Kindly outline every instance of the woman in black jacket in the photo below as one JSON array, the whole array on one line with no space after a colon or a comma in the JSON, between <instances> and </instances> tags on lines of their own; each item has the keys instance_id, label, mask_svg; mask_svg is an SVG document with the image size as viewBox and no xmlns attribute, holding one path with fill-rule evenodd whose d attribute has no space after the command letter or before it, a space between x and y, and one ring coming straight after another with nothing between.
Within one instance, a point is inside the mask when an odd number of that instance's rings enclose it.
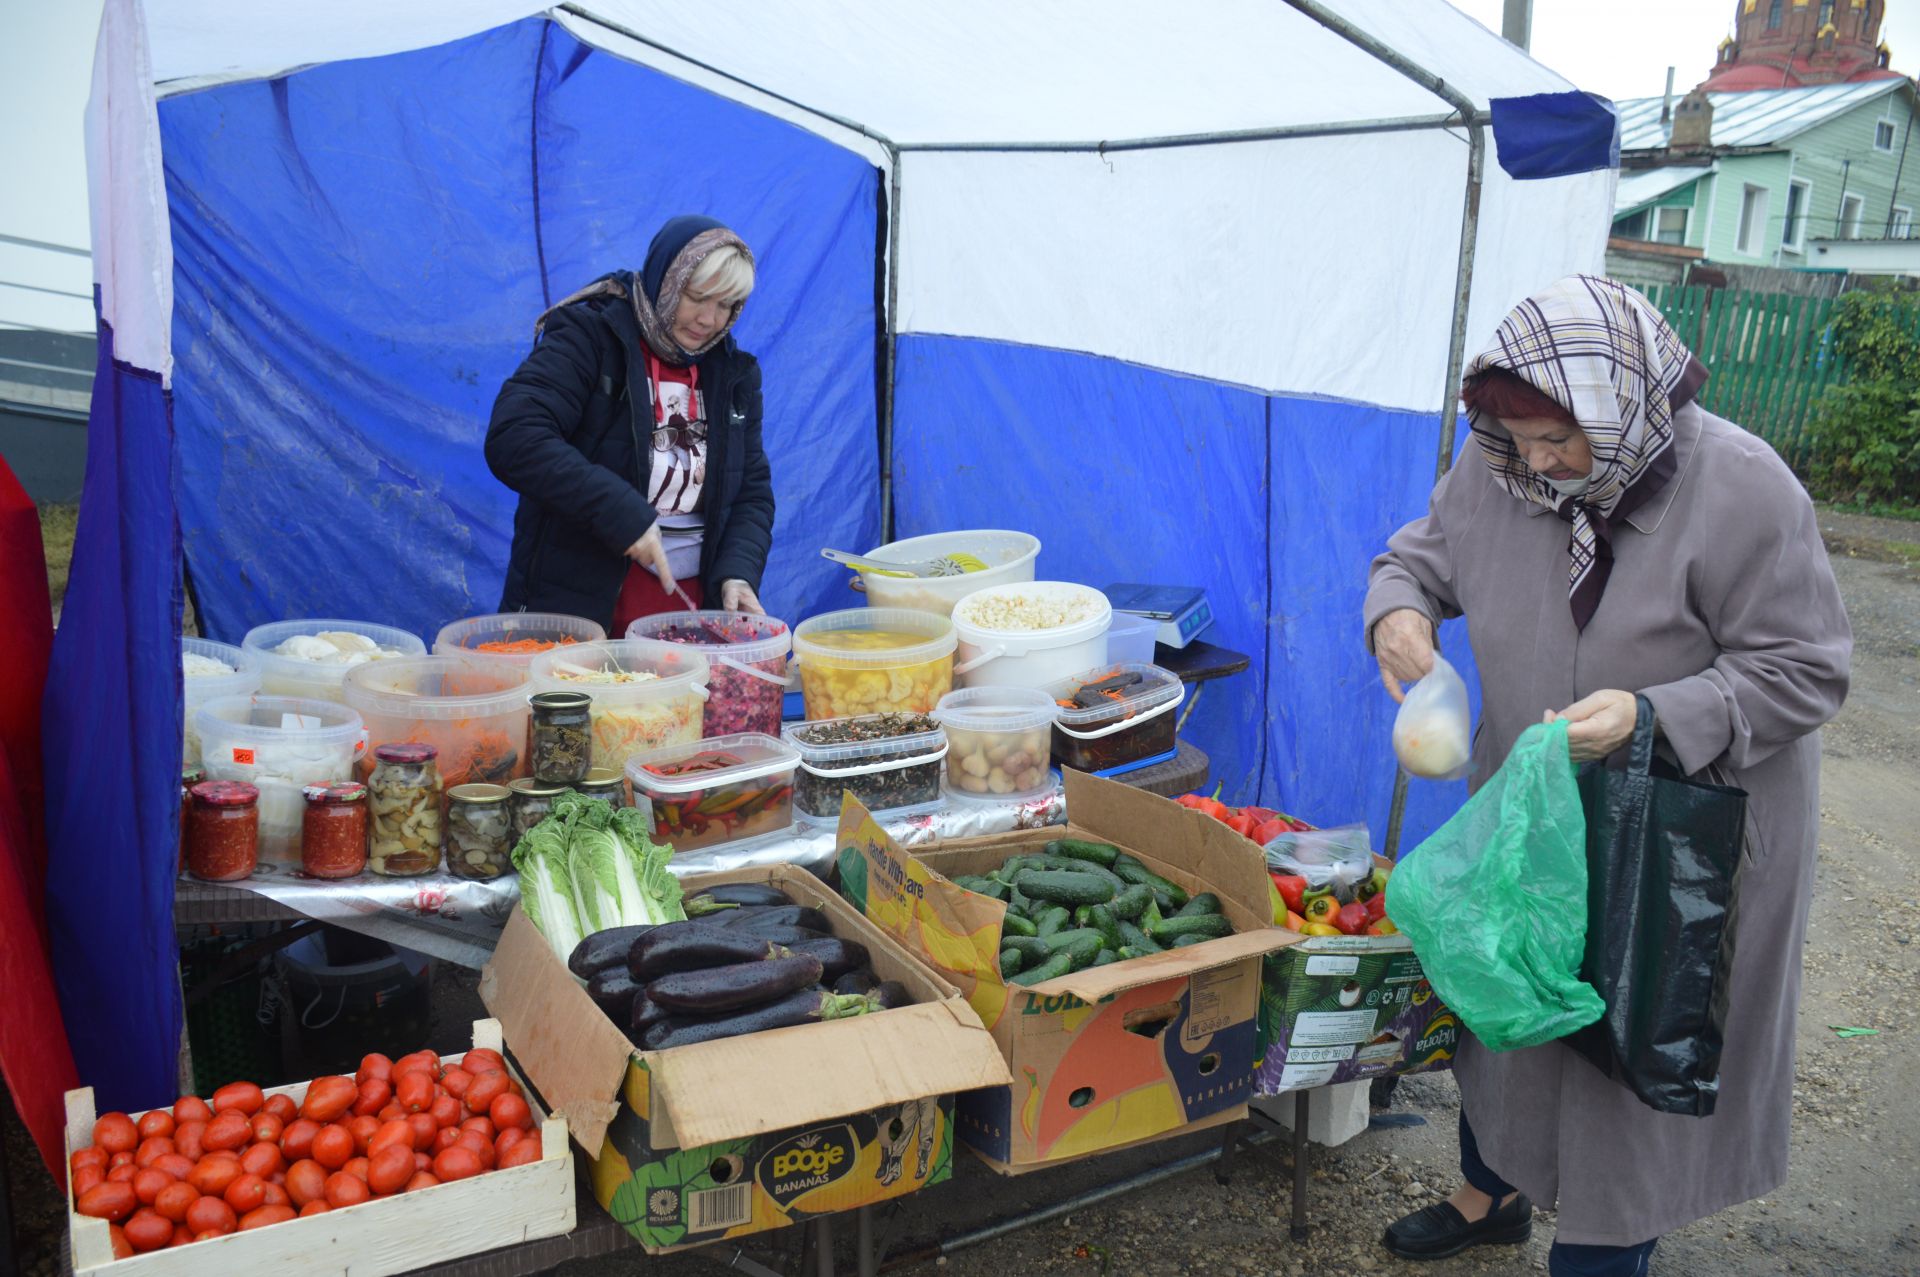
<instances>
[{"instance_id":1,"label":"woman in black jacket","mask_svg":"<svg viewBox=\"0 0 1920 1277\"><path fill-rule=\"evenodd\" d=\"M685 215L670 220L652 240L642 272L613 272L555 305L536 326L536 347L499 391L486 437L485 456L494 475L520 495L501 609L557 612L596 620L619 638L632 618L716 600L727 610L761 612L757 594L771 544L774 510L770 468L761 440L762 403L759 364L728 335L754 283L753 256L738 236L713 219Z\"/></svg>"}]
</instances>

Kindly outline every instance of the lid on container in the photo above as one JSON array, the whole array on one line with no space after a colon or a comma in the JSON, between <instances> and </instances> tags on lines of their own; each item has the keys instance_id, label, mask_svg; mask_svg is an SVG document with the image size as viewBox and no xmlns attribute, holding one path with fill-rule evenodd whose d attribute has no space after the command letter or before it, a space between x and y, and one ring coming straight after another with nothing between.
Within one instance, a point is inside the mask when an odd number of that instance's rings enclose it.
<instances>
[{"instance_id":1,"label":"lid on container","mask_svg":"<svg viewBox=\"0 0 1920 1277\"><path fill-rule=\"evenodd\" d=\"M768 616L719 610L699 610L656 614L635 619L627 629L626 638L659 641L701 649L711 659L726 658L747 664L784 656L792 648L793 634L784 621Z\"/></svg>"},{"instance_id":2,"label":"lid on container","mask_svg":"<svg viewBox=\"0 0 1920 1277\"><path fill-rule=\"evenodd\" d=\"M182 636L180 640L183 662L186 655L193 654L219 661L232 669L231 673L211 673L186 676L194 688L199 689L211 686L224 688L231 684L247 684L257 688L260 679L256 653L237 646L198 637Z\"/></svg>"},{"instance_id":3,"label":"lid on container","mask_svg":"<svg viewBox=\"0 0 1920 1277\"><path fill-rule=\"evenodd\" d=\"M196 764L188 764L183 766L182 773L182 781L183 787L190 788L194 785L206 779L206 772L203 766Z\"/></svg>"},{"instance_id":4,"label":"lid on container","mask_svg":"<svg viewBox=\"0 0 1920 1277\"><path fill-rule=\"evenodd\" d=\"M1130 663L1089 671L1050 684L1044 689L1060 706L1056 721L1064 727L1083 727L1131 717L1181 697L1183 688L1177 675L1152 664Z\"/></svg>"},{"instance_id":5,"label":"lid on container","mask_svg":"<svg viewBox=\"0 0 1920 1277\"><path fill-rule=\"evenodd\" d=\"M366 799L368 791L363 783L351 781L310 784L302 788L302 793L308 804L357 802Z\"/></svg>"},{"instance_id":6,"label":"lid on container","mask_svg":"<svg viewBox=\"0 0 1920 1277\"><path fill-rule=\"evenodd\" d=\"M528 699L533 710L557 713L585 711L590 708L592 699L588 693L567 691L534 692Z\"/></svg>"},{"instance_id":7,"label":"lid on container","mask_svg":"<svg viewBox=\"0 0 1920 1277\"><path fill-rule=\"evenodd\" d=\"M926 755L940 756L947 744L944 729L927 714L886 713L787 725L782 737L799 752L802 766L813 768L851 765L866 760L899 758L904 766ZM842 739L849 734L857 734L864 739Z\"/></svg>"},{"instance_id":8,"label":"lid on container","mask_svg":"<svg viewBox=\"0 0 1920 1277\"><path fill-rule=\"evenodd\" d=\"M525 665L460 656L415 656L367 662L349 669L344 680L343 702L370 718L455 721L525 713L528 669Z\"/></svg>"},{"instance_id":9,"label":"lid on container","mask_svg":"<svg viewBox=\"0 0 1920 1277\"><path fill-rule=\"evenodd\" d=\"M531 777L524 777L509 781L506 788L513 794L521 797L552 798L569 791L569 786L545 783Z\"/></svg>"},{"instance_id":10,"label":"lid on container","mask_svg":"<svg viewBox=\"0 0 1920 1277\"><path fill-rule=\"evenodd\" d=\"M420 764L435 760L438 754L437 746L422 742L394 742L377 746L374 751L376 761L397 764Z\"/></svg>"},{"instance_id":11,"label":"lid on container","mask_svg":"<svg viewBox=\"0 0 1920 1277\"><path fill-rule=\"evenodd\" d=\"M990 586L968 594L957 602L951 615L956 629L966 637L974 633L1002 636L1045 636L1055 640L1104 632L1111 620L1111 607L1105 595L1090 587L1069 582L1033 581Z\"/></svg>"},{"instance_id":12,"label":"lid on container","mask_svg":"<svg viewBox=\"0 0 1920 1277\"><path fill-rule=\"evenodd\" d=\"M589 770L585 776L573 786L576 791L590 796L602 790L612 789L622 786L625 782L624 773L618 769L597 767Z\"/></svg>"},{"instance_id":13,"label":"lid on container","mask_svg":"<svg viewBox=\"0 0 1920 1277\"><path fill-rule=\"evenodd\" d=\"M941 697L932 715L944 727L957 730L981 732L1023 732L1046 726L1056 718L1060 709L1048 691L1035 688L988 686L977 686L949 692Z\"/></svg>"},{"instance_id":14,"label":"lid on container","mask_svg":"<svg viewBox=\"0 0 1920 1277\"><path fill-rule=\"evenodd\" d=\"M241 648L256 654L263 666L279 666L283 671L297 667L311 672L311 677L329 681L352 667L343 662L321 662L278 653L274 649L293 637L335 632L353 634L372 641L379 648L393 650L390 654L374 660L393 659L392 652L404 656L425 655L425 643L415 634L386 625L345 619L316 618L275 622L255 627L242 638Z\"/></svg>"},{"instance_id":15,"label":"lid on container","mask_svg":"<svg viewBox=\"0 0 1920 1277\"><path fill-rule=\"evenodd\" d=\"M259 790L253 785L245 782L216 780L212 781L203 781L193 786L190 792L196 801L215 807L240 807L253 805L259 797Z\"/></svg>"},{"instance_id":16,"label":"lid on container","mask_svg":"<svg viewBox=\"0 0 1920 1277\"><path fill-rule=\"evenodd\" d=\"M744 782L794 769L801 753L791 745L762 733L742 733L641 752L629 757L625 772L636 788L655 794L682 794Z\"/></svg>"},{"instance_id":17,"label":"lid on container","mask_svg":"<svg viewBox=\"0 0 1920 1277\"><path fill-rule=\"evenodd\" d=\"M826 660L837 666L903 667L935 661L952 653L958 642L951 619L935 613L899 608L856 608L824 614L804 621L793 631L793 645L797 660L803 663L810 657ZM881 648L838 647L833 636L860 632L902 636L900 645Z\"/></svg>"},{"instance_id":18,"label":"lid on container","mask_svg":"<svg viewBox=\"0 0 1920 1277\"><path fill-rule=\"evenodd\" d=\"M542 690L581 691L595 698L646 700L684 694L691 685L704 689L709 677L709 662L699 649L645 639L621 639L579 644L551 650L534 658L530 668L533 681Z\"/></svg>"},{"instance_id":19,"label":"lid on container","mask_svg":"<svg viewBox=\"0 0 1920 1277\"><path fill-rule=\"evenodd\" d=\"M506 786L488 783L465 783L451 788L445 792L449 800L472 805L490 805L505 802L513 792Z\"/></svg>"},{"instance_id":20,"label":"lid on container","mask_svg":"<svg viewBox=\"0 0 1920 1277\"><path fill-rule=\"evenodd\" d=\"M605 628L593 621L567 614L519 612L482 615L450 622L439 631L433 643L434 655L464 655L525 665L542 652L556 647L606 639Z\"/></svg>"},{"instance_id":21,"label":"lid on container","mask_svg":"<svg viewBox=\"0 0 1920 1277\"><path fill-rule=\"evenodd\" d=\"M206 758L215 759L228 749L235 750L233 762L250 765L249 748L266 744L344 749L357 752L366 734L360 713L338 702L281 696L242 695L217 698L201 704L194 718L201 737Z\"/></svg>"}]
</instances>

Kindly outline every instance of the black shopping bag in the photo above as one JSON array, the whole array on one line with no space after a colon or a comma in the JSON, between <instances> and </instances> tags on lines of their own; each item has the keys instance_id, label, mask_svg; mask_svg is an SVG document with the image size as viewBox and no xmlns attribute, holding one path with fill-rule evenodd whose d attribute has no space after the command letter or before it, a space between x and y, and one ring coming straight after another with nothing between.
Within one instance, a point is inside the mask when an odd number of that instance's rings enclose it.
<instances>
[{"instance_id":1,"label":"black shopping bag","mask_svg":"<svg viewBox=\"0 0 1920 1277\"><path fill-rule=\"evenodd\" d=\"M1580 769L1578 783L1587 822L1589 924L1580 976L1598 990L1608 1009L1600 1020L1566 1039L1578 1052L1658 1112L1705 1117L1714 1112L1734 946L1737 891L1747 795L1740 789L1686 779L1654 754L1654 709L1639 696L1637 721L1624 770L1593 763Z\"/></svg>"}]
</instances>

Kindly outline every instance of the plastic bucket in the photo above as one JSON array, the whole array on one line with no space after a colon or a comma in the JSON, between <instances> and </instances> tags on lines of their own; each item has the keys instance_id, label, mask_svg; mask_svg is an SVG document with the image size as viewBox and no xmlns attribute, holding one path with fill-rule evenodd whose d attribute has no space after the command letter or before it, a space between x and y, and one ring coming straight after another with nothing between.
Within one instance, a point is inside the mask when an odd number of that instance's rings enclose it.
<instances>
[{"instance_id":1,"label":"plastic bucket","mask_svg":"<svg viewBox=\"0 0 1920 1277\"><path fill-rule=\"evenodd\" d=\"M709 662L710 672L703 730L707 737L748 733L778 736L782 719L783 699L789 683L787 658L794 638L785 622L768 616L710 610L656 614L633 620L624 637L672 643L699 651Z\"/></svg>"},{"instance_id":2,"label":"plastic bucket","mask_svg":"<svg viewBox=\"0 0 1920 1277\"><path fill-rule=\"evenodd\" d=\"M445 788L466 783L502 784L529 773L526 751L530 713L527 666L515 662L483 656L433 656L368 662L348 671L343 694L346 705L359 713L365 724L369 752L392 742L424 742L438 749L437 766Z\"/></svg>"},{"instance_id":3,"label":"plastic bucket","mask_svg":"<svg viewBox=\"0 0 1920 1277\"><path fill-rule=\"evenodd\" d=\"M392 627L369 622L334 619L306 619L277 622L256 627L244 636L241 647L255 654L262 675L261 690L264 695L298 697L343 702L342 687L349 664L317 662L278 654L272 650L292 637L339 630L367 637L384 649L392 649L393 655L381 659L426 655L425 644L417 635Z\"/></svg>"},{"instance_id":4,"label":"plastic bucket","mask_svg":"<svg viewBox=\"0 0 1920 1277\"><path fill-rule=\"evenodd\" d=\"M597 622L562 614L520 612L469 617L449 623L438 632L432 650L434 655L457 656L512 663L524 669L539 652L534 650L514 652L489 652L476 650L480 644L521 642L527 640L557 646L604 640L608 635Z\"/></svg>"},{"instance_id":5,"label":"plastic bucket","mask_svg":"<svg viewBox=\"0 0 1920 1277\"><path fill-rule=\"evenodd\" d=\"M1106 660L1106 636L1113 613L1105 595L1089 587L1067 582L1034 582L994 587L969 594L956 605L952 618L960 646L954 676L964 686L1043 687ZM1009 628L991 613L1004 602L1026 602L1045 607L1076 607L1091 613L1083 619L1043 628Z\"/></svg>"},{"instance_id":6,"label":"plastic bucket","mask_svg":"<svg viewBox=\"0 0 1920 1277\"><path fill-rule=\"evenodd\" d=\"M204 703L195 715L208 779L244 781L259 789L259 863L290 870L299 868L301 829L305 806L302 788L310 784L353 779L355 762L365 753L365 726L358 712L337 702L261 695L222 698Z\"/></svg>"},{"instance_id":7,"label":"plastic bucket","mask_svg":"<svg viewBox=\"0 0 1920 1277\"><path fill-rule=\"evenodd\" d=\"M867 571L860 572L870 607L899 608L950 615L955 604L969 593L996 585L1033 580L1041 541L1026 532L1005 530L971 530L932 534L888 543L869 551L865 557L896 562L922 562L955 553L971 554L987 565L984 570L952 577L921 578L895 577Z\"/></svg>"},{"instance_id":8,"label":"plastic bucket","mask_svg":"<svg viewBox=\"0 0 1920 1277\"><path fill-rule=\"evenodd\" d=\"M948 788L963 795L985 799L1018 800L1045 793L1052 785L1050 766L1051 728L1059 708L1046 692L1029 687L977 686L954 691L942 698L933 716L944 729L950 746L945 768Z\"/></svg>"},{"instance_id":9,"label":"plastic bucket","mask_svg":"<svg viewBox=\"0 0 1920 1277\"><path fill-rule=\"evenodd\" d=\"M198 708L207 702L225 697L252 695L260 690L261 675L255 655L236 646L202 638L184 636L180 639L183 658L191 653L217 660L236 669L234 674L184 676L183 767L201 763L202 747L195 718Z\"/></svg>"},{"instance_id":10,"label":"plastic bucket","mask_svg":"<svg viewBox=\"0 0 1920 1277\"><path fill-rule=\"evenodd\" d=\"M620 639L555 648L537 656L530 667L531 691L570 691L587 693L592 701L592 766L623 772L633 754L701 739L710 668L706 657L693 648L650 640Z\"/></svg>"},{"instance_id":11,"label":"plastic bucket","mask_svg":"<svg viewBox=\"0 0 1920 1277\"><path fill-rule=\"evenodd\" d=\"M1107 635L1106 663L1111 665L1134 664L1151 664L1155 658L1157 637L1160 622L1152 618L1115 611Z\"/></svg>"},{"instance_id":12,"label":"plastic bucket","mask_svg":"<svg viewBox=\"0 0 1920 1277\"><path fill-rule=\"evenodd\" d=\"M928 713L951 687L956 636L951 620L939 614L913 610L869 607L828 613L802 622L794 631L794 661L799 667L807 720L821 720L890 712Z\"/></svg>"},{"instance_id":13,"label":"plastic bucket","mask_svg":"<svg viewBox=\"0 0 1920 1277\"><path fill-rule=\"evenodd\" d=\"M327 929L301 938L274 956L284 1011L281 1018L282 1050L289 1070L297 1077L351 1074L366 1052L378 1051L394 1057L413 1049L429 1035L433 965L429 956L346 931Z\"/></svg>"}]
</instances>

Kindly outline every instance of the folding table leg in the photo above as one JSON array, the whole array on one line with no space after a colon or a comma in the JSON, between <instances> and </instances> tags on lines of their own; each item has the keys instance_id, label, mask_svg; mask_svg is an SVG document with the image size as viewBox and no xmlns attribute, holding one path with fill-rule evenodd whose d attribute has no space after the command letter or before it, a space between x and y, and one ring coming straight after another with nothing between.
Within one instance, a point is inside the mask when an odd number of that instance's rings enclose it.
<instances>
[{"instance_id":1,"label":"folding table leg","mask_svg":"<svg viewBox=\"0 0 1920 1277\"><path fill-rule=\"evenodd\" d=\"M1300 1090L1296 1095L1292 1140L1292 1210L1290 1234L1291 1240L1297 1243L1306 1241L1308 1236L1307 1215L1308 1148L1309 1090Z\"/></svg>"},{"instance_id":2,"label":"folding table leg","mask_svg":"<svg viewBox=\"0 0 1920 1277\"><path fill-rule=\"evenodd\" d=\"M814 1222L816 1252L815 1261L816 1277L835 1277L834 1252L831 1216L822 1216Z\"/></svg>"},{"instance_id":3,"label":"folding table leg","mask_svg":"<svg viewBox=\"0 0 1920 1277\"><path fill-rule=\"evenodd\" d=\"M858 1277L878 1277L878 1257L875 1250L873 1223L870 1206L862 1206L856 1210L857 1242L857 1267Z\"/></svg>"}]
</instances>

